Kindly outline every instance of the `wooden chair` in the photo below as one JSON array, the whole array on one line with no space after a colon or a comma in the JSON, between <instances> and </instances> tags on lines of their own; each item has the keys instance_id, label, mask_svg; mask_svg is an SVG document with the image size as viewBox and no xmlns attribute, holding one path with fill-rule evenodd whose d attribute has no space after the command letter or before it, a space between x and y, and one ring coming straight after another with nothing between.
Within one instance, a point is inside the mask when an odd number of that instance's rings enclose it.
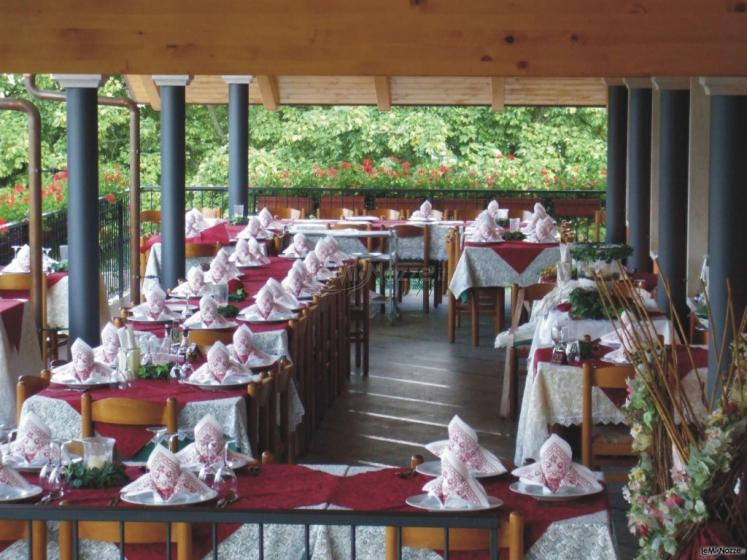
<instances>
[{"instance_id":1,"label":"wooden chair","mask_svg":"<svg viewBox=\"0 0 747 560\"><path fill-rule=\"evenodd\" d=\"M32 521L32 537L31 552L30 556L31 560L45 560L47 557L47 527L45 521ZM3 520L0 523L0 542L9 542L28 539L28 523L25 521Z\"/></svg>"},{"instance_id":2,"label":"wooden chair","mask_svg":"<svg viewBox=\"0 0 747 560\"><path fill-rule=\"evenodd\" d=\"M320 207L317 211L317 219L340 219L354 216L355 212L348 208L322 208Z\"/></svg>"},{"instance_id":3,"label":"wooden chair","mask_svg":"<svg viewBox=\"0 0 747 560\"><path fill-rule=\"evenodd\" d=\"M632 439L627 426L600 426L598 430L594 430L592 403L592 395L593 387L623 391L627 390L627 379L635 375L634 365L626 365L599 367L594 367L588 362L582 365L582 432L581 436L582 454L582 463L593 470L603 466L616 466L633 467L638 456L632 449ZM627 479L627 472L606 473L607 479L623 481Z\"/></svg>"},{"instance_id":4,"label":"wooden chair","mask_svg":"<svg viewBox=\"0 0 747 560\"><path fill-rule=\"evenodd\" d=\"M204 218L222 218L222 210L219 208L201 208L200 211Z\"/></svg>"},{"instance_id":5,"label":"wooden chair","mask_svg":"<svg viewBox=\"0 0 747 560\"><path fill-rule=\"evenodd\" d=\"M143 210L140 214L140 220L141 226L144 224L155 224L160 226L161 218L161 214L160 210Z\"/></svg>"},{"instance_id":6,"label":"wooden chair","mask_svg":"<svg viewBox=\"0 0 747 560\"><path fill-rule=\"evenodd\" d=\"M201 353L206 356L210 348L214 343L219 341L227 345L232 343L233 333L234 331L230 329L190 329L188 335L188 343L197 345Z\"/></svg>"},{"instance_id":7,"label":"wooden chair","mask_svg":"<svg viewBox=\"0 0 747 560\"><path fill-rule=\"evenodd\" d=\"M461 219L467 221L473 221L478 218L478 216L485 210L481 209L464 209L454 213Z\"/></svg>"},{"instance_id":8,"label":"wooden chair","mask_svg":"<svg viewBox=\"0 0 747 560\"><path fill-rule=\"evenodd\" d=\"M213 243L209 244L199 243L185 243L185 258L189 259L192 258L202 258L213 257L217 254L221 247L220 243Z\"/></svg>"},{"instance_id":9,"label":"wooden chair","mask_svg":"<svg viewBox=\"0 0 747 560\"><path fill-rule=\"evenodd\" d=\"M256 454L266 451L274 452L275 442L276 405L273 385L274 381L269 372L263 371L259 381L252 382L247 385L247 392L248 400L247 404L248 416L247 424L249 429L249 439L252 452Z\"/></svg>"},{"instance_id":10,"label":"wooden chair","mask_svg":"<svg viewBox=\"0 0 747 560\"><path fill-rule=\"evenodd\" d=\"M291 382L294 378L295 366L289 360L283 359L275 365L270 374L273 379L273 388L275 395L272 400L276 400L278 406L277 419L277 425L280 437L279 441L275 442L275 449L271 450L279 456L284 456L287 464L293 464L295 457L295 434L293 429L290 425L290 392ZM270 428L274 430L275 424Z\"/></svg>"},{"instance_id":11,"label":"wooden chair","mask_svg":"<svg viewBox=\"0 0 747 560\"><path fill-rule=\"evenodd\" d=\"M595 210L594 219L594 242L601 242L601 227L606 221L606 211L601 209Z\"/></svg>"},{"instance_id":12,"label":"wooden chair","mask_svg":"<svg viewBox=\"0 0 747 560\"><path fill-rule=\"evenodd\" d=\"M94 422L100 422L136 426L164 425L169 433L176 433L178 428L176 400L168 397L163 405L137 399L123 398L107 398L93 401L90 394L86 392L81 397L81 432L83 437L92 437L94 433ZM163 523L129 522L124 525L125 542L132 544L165 543L166 530ZM80 521L78 525L78 538L84 540L93 540L118 543L120 539L120 525L116 522ZM182 560L191 560L192 553L191 532L191 525L186 523L172 523L171 541L177 544L177 559ZM72 522L60 522L60 559L65 560L73 558L73 541Z\"/></svg>"},{"instance_id":13,"label":"wooden chair","mask_svg":"<svg viewBox=\"0 0 747 560\"><path fill-rule=\"evenodd\" d=\"M397 258L396 269L400 276L403 272L405 277L401 277L394 280L399 282L398 295L399 300L401 301L404 289L408 286L409 279L412 277L418 277L421 279L423 291L423 313L429 313L430 291L430 284L435 271L430 262L430 230L428 225L420 226L407 224L403 225L395 225L393 228L395 235L398 239L404 239L423 238L423 254L422 259L411 261L402 261Z\"/></svg>"},{"instance_id":14,"label":"wooden chair","mask_svg":"<svg viewBox=\"0 0 747 560\"><path fill-rule=\"evenodd\" d=\"M499 411L501 416L512 419L516 418L518 410L519 358L527 358L531 343L531 339L523 340L514 339L519 325L527 319L533 303L543 298L555 288L555 284L547 283L539 283L524 287L514 284L511 291L511 325L509 331L512 339L506 350L503 378L503 386Z\"/></svg>"},{"instance_id":15,"label":"wooden chair","mask_svg":"<svg viewBox=\"0 0 747 560\"><path fill-rule=\"evenodd\" d=\"M16 424L19 426L23 404L28 398L40 392L49 386L51 377L51 373L48 369L44 369L39 376L25 375L19 377L16 386Z\"/></svg>"},{"instance_id":16,"label":"wooden chair","mask_svg":"<svg viewBox=\"0 0 747 560\"><path fill-rule=\"evenodd\" d=\"M273 215L276 219L301 219L305 216L303 210L292 208L275 208L270 210Z\"/></svg>"},{"instance_id":17,"label":"wooden chair","mask_svg":"<svg viewBox=\"0 0 747 560\"><path fill-rule=\"evenodd\" d=\"M50 355L57 359L60 344L66 339L66 336L61 336L57 329L51 329L48 324L47 319L47 292L48 288L46 275L43 273L41 285L42 289L41 300L41 308L42 324L37 326L41 344L42 358L44 365L48 362ZM32 296L32 277L30 273L2 273L0 276L0 292L5 291L20 291L27 292L29 300Z\"/></svg>"},{"instance_id":18,"label":"wooden chair","mask_svg":"<svg viewBox=\"0 0 747 560\"><path fill-rule=\"evenodd\" d=\"M371 272L371 263L367 260L362 260L357 266L352 294L353 303L350 307L349 314L351 326L348 336L349 342L355 346L355 366L361 369L363 377L369 375L369 348L370 326L370 311L369 306L370 294L368 278Z\"/></svg>"},{"instance_id":19,"label":"wooden chair","mask_svg":"<svg viewBox=\"0 0 747 560\"><path fill-rule=\"evenodd\" d=\"M504 549L508 549L508 560L520 560L524 558L524 524L523 517L517 512L512 512L501 515L501 519L505 524L499 529L498 547ZM456 528L449 529L448 552L489 551L490 547L490 536L489 531L481 529L475 529ZM436 550L445 550L444 530L439 528L402 527L400 545L414 548ZM394 560L399 557L397 547L397 530L393 527L387 527L385 531L385 560Z\"/></svg>"},{"instance_id":20,"label":"wooden chair","mask_svg":"<svg viewBox=\"0 0 747 560\"><path fill-rule=\"evenodd\" d=\"M360 231L371 231L371 223L344 222L340 222L331 225L332 229L339 230L347 230L354 229ZM370 237L362 238L362 239L367 251L370 252L374 250L374 238Z\"/></svg>"},{"instance_id":21,"label":"wooden chair","mask_svg":"<svg viewBox=\"0 0 747 560\"><path fill-rule=\"evenodd\" d=\"M382 220L397 220L401 219L402 213L400 210L388 208L389 209L377 209L377 213L378 212Z\"/></svg>"}]
</instances>

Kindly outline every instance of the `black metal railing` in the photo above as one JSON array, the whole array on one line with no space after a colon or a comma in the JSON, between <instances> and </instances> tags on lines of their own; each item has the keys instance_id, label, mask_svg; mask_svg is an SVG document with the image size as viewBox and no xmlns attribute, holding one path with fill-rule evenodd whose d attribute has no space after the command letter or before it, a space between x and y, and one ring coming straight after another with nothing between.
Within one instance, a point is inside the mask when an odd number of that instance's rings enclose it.
<instances>
[{"instance_id":1,"label":"black metal railing","mask_svg":"<svg viewBox=\"0 0 747 560\"><path fill-rule=\"evenodd\" d=\"M82 507L67 504L42 506L30 504L0 505L0 519L12 521L28 521L28 540L29 551L33 546L32 521L72 521L73 558L79 558L77 522L90 520L120 523L120 557L124 557L124 522L142 522L165 523L164 540L165 558L171 558L172 523L211 524L212 557L217 560L219 556L217 529L218 524L252 524L258 526L257 553L259 560L265 558L264 531L267 525L303 526L304 532L299 548L303 550L303 558L311 558L310 526L341 526L350 528L350 559L355 560L359 552L356 534L357 527L393 527L395 531L395 545L398 559L402 557L402 527L441 528L444 532L444 559L449 557L449 529L481 529L489 531L489 558L497 560L499 553L499 534L501 520L495 512L479 512L469 514L392 512L382 513L333 510L265 510L232 508L176 507L142 508ZM251 556L250 551L246 551L246 556Z\"/></svg>"}]
</instances>

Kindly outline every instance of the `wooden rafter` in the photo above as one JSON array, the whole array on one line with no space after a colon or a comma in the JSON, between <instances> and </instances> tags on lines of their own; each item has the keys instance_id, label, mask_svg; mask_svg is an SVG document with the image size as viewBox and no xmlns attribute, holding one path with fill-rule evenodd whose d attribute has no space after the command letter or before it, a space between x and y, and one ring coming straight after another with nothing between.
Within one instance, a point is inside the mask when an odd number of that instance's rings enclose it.
<instances>
[{"instance_id":1,"label":"wooden rafter","mask_svg":"<svg viewBox=\"0 0 747 560\"><path fill-rule=\"evenodd\" d=\"M380 111L389 111L391 108L392 102L390 81L387 76L374 76L374 84L376 93L377 105Z\"/></svg>"},{"instance_id":2,"label":"wooden rafter","mask_svg":"<svg viewBox=\"0 0 747 560\"><path fill-rule=\"evenodd\" d=\"M280 105L280 99L277 78L271 75L261 75L256 77L256 81L259 88L263 104L265 108L271 111L276 111Z\"/></svg>"},{"instance_id":3,"label":"wooden rafter","mask_svg":"<svg viewBox=\"0 0 747 560\"><path fill-rule=\"evenodd\" d=\"M126 81L129 93L132 98L139 102L149 104L155 111L160 111L160 91L150 75L126 75Z\"/></svg>"}]
</instances>

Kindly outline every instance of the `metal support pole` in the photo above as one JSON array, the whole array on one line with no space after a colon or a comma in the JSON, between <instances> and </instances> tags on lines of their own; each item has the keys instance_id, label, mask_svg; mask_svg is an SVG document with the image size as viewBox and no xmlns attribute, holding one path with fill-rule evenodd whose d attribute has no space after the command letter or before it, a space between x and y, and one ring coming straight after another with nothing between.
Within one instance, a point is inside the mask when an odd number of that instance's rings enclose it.
<instances>
[{"instance_id":1,"label":"metal support pole","mask_svg":"<svg viewBox=\"0 0 747 560\"><path fill-rule=\"evenodd\" d=\"M709 368L708 387L711 392L717 386L717 353L720 347L726 321L727 295L726 281L730 282L732 301L736 317L735 322L738 326L747 301L747 267L745 263L745 249L747 245L747 198L744 191L747 184L747 167L744 162L747 151L747 95L713 95L711 102L709 224L709 294L712 313L709 341ZM730 362L728 350L720 369L725 370ZM729 325L727 329L727 350L733 334Z\"/></svg>"},{"instance_id":2,"label":"metal support pole","mask_svg":"<svg viewBox=\"0 0 747 560\"><path fill-rule=\"evenodd\" d=\"M626 195L627 119L628 92L626 86L609 86L608 91L608 133L606 223L606 242L611 243L625 243L626 239L625 216Z\"/></svg>"},{"instance_id":3,"label":"metal support pole","mask_svg":"<svg viewBox=\"0 0 747 560\"><path fill-rule=\"evenodd\" d=\"M236 205L243 205L243 213L240 217L246 216L248 211L248 103L249 84L241 83L229 83L229 105L228 109L229 131L229 215L234 216L234 209Z\"/></svg>"},{"instance_id":4,"label":"metal support pole","mask_svg":"<svg viewBox=\"0 0 747 560\"><path fill-rule=\"evenodd\" d=\"M174 288L185 273L185 87L180 85L161 85L161 92L161 284L164 289Z\"/></svg>"},{"instance_id":5,"label":"metal support pole","mask_svg":"<svg viewBox=\"0 0 747 560\"><path fill-rule=\"evenodd\" d=\"M627 182L628 199L627 214L629 244L633 247L633 254L628 260L627 264L630 269L649 273L652 269L650 254L650 183L651 161L651 89L649 88L630 87L629 92Z\"/></svg>"},{"instance_id":6,"label":"metal support pole","mask_svg":"<svg viewBox=\"0 0 747 560\"><path fill-rule=\"evenodd\" d=\"M67 101L69 202L67 211L69 256L69 324L71 342L80 338L92 346L96 346L100 343L99 288L99 261L98 166L97 89L93 87L67 87L66 91Z\"/></svg>"},{"instance_id":7,"label":"metal support pole","mask_svg":"<svg viewBox=\"0 0 747 560\"><path fill-rule=\"evenodd\" d=\"M686 299L687 227L689 137L689 90L662 89L660 97L659 180L659 247L658 262L661 276L668 281L675 310L683 321L687 313ZM666 313L670 313L669 302L664 287L664 282L659 281L657 298L660 308Z\"/></svg>"}]
</instances>

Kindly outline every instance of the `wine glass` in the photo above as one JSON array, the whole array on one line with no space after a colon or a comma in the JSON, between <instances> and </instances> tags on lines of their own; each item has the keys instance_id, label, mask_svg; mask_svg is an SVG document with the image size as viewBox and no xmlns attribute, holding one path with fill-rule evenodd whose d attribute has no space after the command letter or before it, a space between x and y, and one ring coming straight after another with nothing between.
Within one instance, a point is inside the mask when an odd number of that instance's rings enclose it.
<instances>
[{"instance_id":1,"label":"wine glass","mask_svg":"<svg viewBox=\"0 0 747 560\"><path fill-rule=\"evenodd\" d=\"M14 251L14 259L16 258L20 249L21 249L22 245L17 245L11 245L11 247Z\"/></svg>"},{"instance_id":2,"label":"wine glass","mask_svg":"<svg viewBox=\"0 0 747 560\"><path fill-rule=\"evenodd\" d=\"M212 487L217 493L219 498L223 498L227 501L233 501L237 497L238 491L238 480L235 473L230 465L229 456L230 449L229 446L230 442L226 442L222 452L218 460L218 466L214 474Z\"/></svg>"},{"instance_id":3,"label":"wine glass","mask_svg":"<svg viewBox=\"0 0 747 560\"><path fill-rule=\"evenodd\" d=\"M207 455L202 463L197 477L208 486L212 487L215 481L216 471L214 465L218 454L217 451L218 446L214 440L207 443Z\"/></svg>"}]
</instances>

